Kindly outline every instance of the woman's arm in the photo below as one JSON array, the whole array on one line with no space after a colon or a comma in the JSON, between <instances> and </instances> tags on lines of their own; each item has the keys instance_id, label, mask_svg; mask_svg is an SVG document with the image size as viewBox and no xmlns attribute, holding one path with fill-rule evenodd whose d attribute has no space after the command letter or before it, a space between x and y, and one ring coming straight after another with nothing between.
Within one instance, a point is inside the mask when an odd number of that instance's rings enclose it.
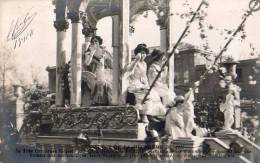
<instances>
[{"instance_id":1,"label":"woman's arm","mask_svg":"<svg viewBox=\"0 0 260 163\"><path fill-rule=\"evenodd\" d=\"M133 72L133 71L135 68L138 62L141 58L142 57L138 54L135 60L130 63L131 64L126 65L126 67L124 69L124 73L129 72L129 73Z\"/></svg>"},{"instance_id":2,"label":"woman's arm","mask_svg":"<svg viewBox=\"0 0 260 163\"><path fill-rule=\"evenodd\" d=\"M96 49L92 46L90 44L89 49L87 52L86 50L85 57L84 63L87 65L91 65L90 64L96 51Z\"/></svg>"},{"instance_id":3,"label":"woman's arm","mask_svg":"<svg viewBox=\"0 0 260 163\"><path fill-rule=\"evenodd\" d=\"M149 84L152 84L154 80L158 73L158 71L156 69L155 65L152 64L149 69L148 72L148 78Z\"/></svg>"}]
</instances>

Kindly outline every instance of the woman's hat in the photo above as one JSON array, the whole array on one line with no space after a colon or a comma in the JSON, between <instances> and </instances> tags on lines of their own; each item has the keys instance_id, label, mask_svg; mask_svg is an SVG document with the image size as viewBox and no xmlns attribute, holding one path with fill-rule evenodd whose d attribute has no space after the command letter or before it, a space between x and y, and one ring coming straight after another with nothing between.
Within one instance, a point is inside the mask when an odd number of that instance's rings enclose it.
<instances>
[{"instance_id":1,"label":"woman's hat","mask_svg":"<svg viewBox=\"0 0 260 163\"><path fill-rule=\"evenodd\" d=\"M134 51L135 55L143 51L147 54L149 54L149 49L148 49L146 44L138 44Z\"/></svg>"}]
</instances>

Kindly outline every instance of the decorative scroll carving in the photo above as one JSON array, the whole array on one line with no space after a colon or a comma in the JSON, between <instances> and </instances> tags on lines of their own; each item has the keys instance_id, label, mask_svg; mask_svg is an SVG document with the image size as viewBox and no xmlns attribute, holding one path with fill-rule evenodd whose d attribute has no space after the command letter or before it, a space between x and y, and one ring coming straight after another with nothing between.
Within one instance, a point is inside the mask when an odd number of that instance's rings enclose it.
<instances>
[{"instance_id":1,"label":"decorative scroll carving","mask_svg":"<svg viewBox=\"0 0 260 163\"><path fill-rule=\"evenodd\" d=\"M47 113L42 113L38 111L31 111L25 121L24 131L26 136L35 136L48 133L61 135L65 133L68 134L72 134L84 132L88 133L88 135L96 137L98 136L111 137L123 137L136 138L137 134L138 125L138 117L136 109L130 106L97 106L99 107L79 108L75 109L61 108L56 109L50 108Z\"/></svg>"},{"instance_id":2,"label":"decorative scroll carving","mask_svg":"<svg viewBox=\"0 0 260 163\"><path fill-rule=\"evenodd\" d=\"M119 0L100 0L98 1L94 0L90 0L90 1L86 10L85 10L86 12L88 21L92 23L92 24L96 24L98 20L99 20L105 17L109 16L118 15L119 13Z\"/></svg>"},{"instance_id":3,"label":"decorative scroll carving","mask_svg":"<svg viewBox=\"0 0 260 163\"><path fill-rule=\"evenodd\" d=\"M40 132L40 124L41 116L42 116L40 112L38 111L33 111L25 118L24 123L24 127L25 135L38 135Z\"/></svg>"},{"instance_id":4,"label":"decorative scroll carving","mask_svg":"<svg viewBox=\"0 0 260 163\"><path fill-rule=\"evenodd\" d=\"M128 108L117 108L119 109L112 108L112 110L110 110L99 108L91 108L83 110L64 112L60 112L60 110L53 110L52 112L53 128L58 129L118 129L127 128L128 126L132 126L137 125L137 113L135 109L131 107L126 107Z\"/></svg>"},{"instance_id":5,"label":"decorative scroll carving","mask_svg":"<svg viewBox=\"0 0 260 163\"><path fill-rule=\"evenodd\" d=\"M105 17L110 16L118 15L119 13L119 0L100 0L98 1L94 0L90 0L90 1L86 10L84 11L86 12L88 21L92 23L92 24L96 24L98 20L99 20ZM137 17L145 11L152 10L153 10L161 21L162 16L165 19L167 16L168 5L167 4L168 0L130 0L130 22L134 22ZM164 15L161 14L164 13Z\"/></svg>"},{"instance_id":6,"label":"decorative scroll carving","mask_svg":"<svg viewBox=\"0 0 260 163\"><path fill-rule=\"evenodd\" d=\"M164 25L166 21L168 14L168 4L167 6L168 0L146 0L140 1L138 0L131 2L131 15L130 22L134 22L138 16L142 14L145 11L152 10L157 15L158 19L157 23L159 24L157 25Z\"/></svg>"}]
</instances>

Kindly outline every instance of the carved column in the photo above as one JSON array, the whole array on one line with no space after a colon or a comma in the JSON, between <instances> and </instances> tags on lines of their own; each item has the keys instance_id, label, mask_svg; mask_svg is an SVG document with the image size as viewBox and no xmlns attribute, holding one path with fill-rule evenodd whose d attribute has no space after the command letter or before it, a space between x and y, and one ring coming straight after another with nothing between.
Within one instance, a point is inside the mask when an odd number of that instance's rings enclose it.
<instances>
[{"instance_id":1,"label":"carved column","mask_svg":"<svg viewBox=\"0 0 260 163\"><path fill-rule=\"evenodd\" d=\"M119 62L117 70L118 72L118 79L117 77L118 83L118 89L117 87L118 93L118 97L120 97L120 99L118 99L118 104L125 104L126 92L128 85L128 83L125 75L123 75L123 70L126 65L130 63L131 59L131 56L129 44L129 29L130 5L130 0L120 0L120 5L119 24L119 49L118 62ZM116 67L112 67L115 69L116 69ZM116 80L115 78L114 82Z\"/></svg>"},{"instance_id":2,"label":"carved column","mask_svg":"<svg viewBox=\"0 0 260 163\"><path fill-rule=\"evenodd\" d=\"M168 0L168 12L167 16L168 14L167 29L167 37L168 35L167 40L168 44L167 47L168 51L171 50L172 50L174 42L174 35L173 30L174 26L173 21L174 23L173 18L173 6L174 8L173 4L173 0ZM170 60L169 63L169 79L168 83L169 85L169 89L174 92L174 55L173 55Z\"/></svg>"},{"instance_id":3,"label":"carved column","mask_svg":"<svg viewBox=\"0 0 260 163\"><path fill-rule=\"evenodd\" d=\"M70 87L71 93L70 102L72 107L79 107L81 104L81 84L82 62L81 43L81 28L79 11L73 11L75 10L68 12L68 18L71 19L72 27L72 42L71 47L72 45L71 52L71 83Z\"/></svg>"},{"instance_id":4,"label":"carved column","mask_svg":"<svg viewBox=\"0 0 260 163\"><path fill-rule=\"evenodd\" d=\"M167 29L165 25L163 24L159 24L160 26L160 50L164 52L167 52Z\"/></svg>"},{"instance_id":5,"label":"carved column","mask_svg":"<svg viewBox=\"0 0 260 163\"><path fill-rule=\"evenodd\" d=\"M118 68L119 68L119 38L120 40L119 33L119 16L117 15L112 17L112 38L113 56L113 77L112 94L112 104L115 105L119 104L119 98L120 100L119 93L119 79L120 81L119 74L120 72Z\"/></svg>"},{"instance_id":6,"label":"carved column","mask_svg":"<svg viewBox=\"0 0 260 163\"><path fill-rule=\"evenodd\" d=\"M88 49L90 44L91 44L91 38L94 36L97 29L91 25L89 24L91 23L87 20L85 16L82 18L83 30L82 28L82 33L85 37L85 41L82 45L82 55L84 55ZM81 90L83 91L82 96L82 106L90 106L91 104L91 90L88 88L84 89L86 90ZM84 67L83 69L82 75L84 79L84 75L86 75L83 73L86 73ZM84 66L84 59L83 61L83 68Z\"/></svg>"},{"instance_id":7,"label":"carved column","mask_svg":"<svg viewBox=\"0 0 260 163\"><path fill-rule=\"evenodd\" d=\"M173 46L174 42L173 41L173 15L172 17L173 9L173 0L167 0L167 4L164 4L168 7L164 8L160 8L162 9L159 11L157 23L160 27L160 50L161 50L167 54L167 51L171 50ZM172 56L169 62L168 75L169 75L168 86L170 90L174 92L174 56Z\"/></svg>"},{"instance_id":8,"label":"carved column","mask_svg":"<svg viewBox=\"0 0 260 163\"><path fill-rule=\"evenodd\" d=\"M65 18L65 13L66 5L64 1L62 0L57 0L55 5L56 5L55 13L56 15L56 20L54 23L54 27L56 28L57 34L56 54L56 106L63 106L64 104L64 98L62 85L63 81L62 76L62 70L65 65L66 61L66 50L65 46L66 30L68 29L69 25Z\"/></svg>"}]
</instances>

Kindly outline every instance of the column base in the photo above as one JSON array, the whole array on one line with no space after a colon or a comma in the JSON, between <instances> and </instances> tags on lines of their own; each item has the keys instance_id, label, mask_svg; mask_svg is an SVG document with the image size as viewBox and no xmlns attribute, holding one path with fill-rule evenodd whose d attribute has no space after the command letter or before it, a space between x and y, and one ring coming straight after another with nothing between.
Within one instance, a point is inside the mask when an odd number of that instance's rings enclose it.
<instances>
[{"instance_id":1,"label":"column base","mask_svg":"<svg viewBox=\"0 0 260 163\"><path fill-rule=\"evenodd\" d=\"M73 110L73 108L78 108L82 106L78 104L71 104L70 106Z\"/></svg>"}]
</instances>

